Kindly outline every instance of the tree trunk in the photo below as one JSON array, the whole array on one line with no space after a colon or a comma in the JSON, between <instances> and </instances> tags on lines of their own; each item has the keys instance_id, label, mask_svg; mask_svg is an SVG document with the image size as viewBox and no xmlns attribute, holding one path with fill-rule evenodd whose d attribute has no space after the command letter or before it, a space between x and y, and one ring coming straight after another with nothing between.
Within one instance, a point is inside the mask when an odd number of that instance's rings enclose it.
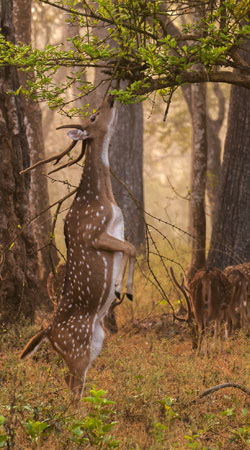
<instances>
[{"instance_id":1,"label":"tree trunk","mask_svg":"<svg viewBox=\"0 0 250 450\"><path fill-rule=\"evenodd\" d=\"M192 176L190 205L191 215L192 250L191 263L187 277L190 282L196 272L205 266L206 256L206 222L205 201L206 185L207 163L207 131L206 84L195 84L191 86L192 106L193 130ZM199 23L201 17L203 17L204 5L200 4L195 7L194 19Z\"/></svg>"},{"instance_id":2,"label":"tree trunk","mask_svg":"<svg viewBox=\"0 0 250 450\"><path fill-rule=\"evenodd\" d=\"M250 198L249 191L250 169L250 91L244 88L236 87L232 87L230 99L227 134L225 144L221 187L217 217L212 233L209 255L208 256L208 266L216 266L222 269L229 265L249 261L250 259Z\"/></svg>"},{"instance_id":3,"label":"tree trunk","mask_svg":"<svg viewBox=\"0 0 250 450\"><path fill-rule=\"evenodd\" d=\"M112 183L115 198L123 212L125 224L125 237L139 249L143 249L145 242L144 211L143 178L143 112L141 103L132 105L120 105L119 110L117 128L111 141L110 156L111 169L113 174Z\"/></svg>"},{"instance_id":4,"label":"tree trunk","mask_svg":"<svg viewBox=\"0 0 250 450\"><path fill-rule=\"evenodd\" d=\"M206 85L193 84L192 87L192 107L193 129L193 144L192 167L191 199L190 203L192 223L191 232L193 237L192 242L192 252L191 265L187 276L190 281L193 277L195 272L205 266L206 232L205 199L206 182L207 160L207 143L206 120Z\"/></svg>"},{"instance_id":5,"label":"tree trunk","mask_svg":"<svg viewBox=\"0 0 250 450\"><path fill-rule=\"evenodd\" d=\"M51 270L51 265L56 265L59 260L55 248L47 245L50 243L50 235L52 224L51 211L49 210L33 222L32 226L38 249L44 249L38 252L39 272L42 281L47 280L47 277ZM39 160L45 158L44 141L42 127L42 116L39 104L26 97L22 97L22 101L24 109L26 132L30 150L30 164L33 164ZM31 218L49 206L49 200L47 179L44 175L46 167L38 167L36 170L31 172L31 181L29 194L30 210ZM15 36L16 40L28 44L31 42L31 0L14 0L14 16ZM21 85L25 86L28 78L34 75L30 72L19 72L18 74Z\"/></svg>"},{"instance_id":6,"label":"tree trunk","mask_svg":"<svg viewBox=\"0 0 250 450\"><path fill-rule=\"evenodd\" d=\"M209 108L207 108L206 118L207 136L207 163L206 186L206 190L210 207L209 211L210 215L211 225L213 227L214 222L217 210L218 200L221 178L221 141L219 135L220 130L222 126L225 114L225 97L218 83L214 83L214 92L217 98L218 104L218 111L217 118L213 119L209 113ZM183 94L193 123L192 97L191 93L192 89L192 85L184 85L182 88ZM192 218L190 216L190 231L191 229Z\"/></svg>"},{"instance_id":7,"label":"tree trunk","mask_svg":"<svg viewBox=\"0 0 250 450\"><path fill-rule=\"evenodd\" d=\"M215 83L213 87L214 92L216 96L218 103L218 113L216 118L212 118L207 110L207 180L206 184L208 197L210 208L210 212L211 224L213 228L217 212L219 189L220 191L221 173L221 141L219 135L223 122L225 114L225 98L219 84Z\"/></svg>"},{"instance_id":8,"label":"tree trunk","mask_svg":"<svg viewBox=\"0 0 250 450\"><path fill-rule=\"evenodd\" d=\"M20 97L13 97L5 93L19 87L17 72L15 68L10 67L0 68L0 84L1 88L0 95L0 150L1 154L0 175L0 254L0 309L2 324L16 320L20 313L33 319L35 304L39 290L39 286L37 282L38 273L37 266L37 256L35 250L35 244L31 228L24 228L23 233L19 232L29 219L29 207L28 196L30 180L28 175L24 176L19 175L20 170L29 164L29 147L25 131L23 110ZM12 0L0 0L0 7L1 29L7 40L14 42L14 32L12 19L13 5Z\"/></svg>"}]
</instances>

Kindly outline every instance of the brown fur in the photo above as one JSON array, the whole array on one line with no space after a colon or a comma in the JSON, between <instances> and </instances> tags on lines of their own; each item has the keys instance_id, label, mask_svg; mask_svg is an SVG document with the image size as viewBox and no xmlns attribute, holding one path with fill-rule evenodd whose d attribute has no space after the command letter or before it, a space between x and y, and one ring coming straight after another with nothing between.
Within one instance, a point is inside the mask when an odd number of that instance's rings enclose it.
<instances>
[{"instance_id":1,"label":"brown fur","mask_svg":"<svg viewBox=\"0 0 250 450\"><path fill-rule=\"evenodd\" d=\"M69 136L74 140L80 140L86 143L86 156L83 175L72 204L65 221L64 231L67 250L67 263L61 296L52 321L46 330L37 334L28 344L22 353L21 357L27 356L29 352L35 350L43 338L47 337L53 348L63 357L70 371L69 385L80 398L87 370L101 350L104 337L103 319L115 297L115 291L119 297L127 265L128 265L127 288L127 293L132 298L133 278L133 272L136 253L135 247L124 239L124 223L122 213L115 201L112 190L108 158L108 150L111 137L116 125L117 113L113 96L107 96L98 111L85 121L84 125L72 125L64 127L77 129L69 132ZM51 294L53 298L56 288L51 278L48 283L48 289L53 286ZM58 157L49 158L41 163L60 159L66 152L62 152ZM41 162L32 167L37 167Z\"/></svg>"},{"instance_id":2,"label":"brown fur","mask_svg":"<svg viewBox=\"0 0 250 450\"><path fill-rule=\"evenodd\" d=\"M54 306L54 310L55 312L62 292L66 271L66 264L62 263L57 265L55 272L55 275L52 271L48 276L47 281L47 286L48 294ZM117 324L114 310L116 306L116 301L114 300L109 309L109 310L103 320L105 328L112 334L118 333L118 328Z\"/></svg>"},{"instance_id":3,"label":"brown fur","mask_svg":"<svg viewBox=\"0 0 250 450\"><path fill-rule=\"evenodd\" d=\"M232 293L229 310L228 311L228 334L232 334L237 328L241 327L245 327L250 331L250 263L241 264L233 266L229 266L224 269L224 273L227 277L231 284L232 288Z\"/></svg>"},{"instance_id":4,"label":"brown fur","mask_svg":"<svg viewBox=\"0 0 250 450\"><path fill-rule=\"evenodd\" d=\"M55 273L51 272L48 276L47 281L47 288L48 294L54 306L54 311L56 310L58 302L62 292L65 277L66 269L66 265L64 262L63 264L59 264L56 266Z\"/></svg>"},{"instance_id":5,"label":"brown fur","mask_svg":"<svg viewBox=\"0 0 250 450\"><path fill-rule=\"evenodd\" d=\"M198 346L199 348L209 325L215 323L214 336L216 341L217 334L219 333L220 325L226 317L226 312L231 296L231 286L227 278L222 271L217 268L211 269L203 269L197 272L190 283L189 287L193 311L199 330L199 342Z\"/></svg>"}]
</instances>

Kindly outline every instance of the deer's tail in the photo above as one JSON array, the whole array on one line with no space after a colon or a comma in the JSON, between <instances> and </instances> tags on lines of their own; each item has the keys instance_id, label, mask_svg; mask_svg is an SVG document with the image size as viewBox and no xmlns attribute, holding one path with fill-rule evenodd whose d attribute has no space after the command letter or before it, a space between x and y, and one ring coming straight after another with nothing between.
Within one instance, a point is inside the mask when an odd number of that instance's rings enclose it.
<instances>
[{"instance_id":1,"label":"deer's tail","mask_svg":"<svg viewBox=\"0 0 250 450\"><path fill-rule=\"evenodd\" d=\"M47 336L47 329L43 330L42 330L32 337L23 350L20 356L20 359L24 359L34 353L39 347L41 343Z\"/></svg>"}]
</instances>

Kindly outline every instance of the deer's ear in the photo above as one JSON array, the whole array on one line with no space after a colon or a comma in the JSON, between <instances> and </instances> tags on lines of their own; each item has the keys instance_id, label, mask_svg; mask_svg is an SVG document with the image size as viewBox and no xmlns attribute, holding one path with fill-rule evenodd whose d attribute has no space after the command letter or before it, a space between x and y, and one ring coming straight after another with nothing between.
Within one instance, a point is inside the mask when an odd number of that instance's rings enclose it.
<instances>
[{"instance_id":1,"label":"deer's ear","mask_svg":"<svg viewBox=\"0 0 250 450\"><path fill-rule=\"evenodd\" d=\"M88 134L86 130L83 130L76 129L72 130L67 133L69 137L73 140L84 140L88 138Z\"/></svg>"}]
</instances>

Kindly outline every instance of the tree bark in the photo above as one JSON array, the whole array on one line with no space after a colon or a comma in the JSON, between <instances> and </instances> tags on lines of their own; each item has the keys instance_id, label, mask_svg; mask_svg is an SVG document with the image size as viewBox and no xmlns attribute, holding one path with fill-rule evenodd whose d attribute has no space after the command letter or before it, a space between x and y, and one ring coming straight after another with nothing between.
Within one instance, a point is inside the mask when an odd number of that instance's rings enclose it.
<instances>
[{"instance_id":1,"label":"tree bark","mask_svg":"<svg viewBox=\"0 0 250 450\"><path fill-rule=\"evenodd\" d=\"M221 179L221 141L219 135L220 130L223 123L225 112L225 98L219 84L214 84L214 91L218 101L218 113L217 118L213 119L209 113L209 108L207 108L206 118L207 138L207 165L206 184L206 188L210 209L210 217L212 228L213 226L217 210L218 198ZM193 123L192 94L192 85L184 85L182 89L187 106ZM191 217L189 222L192 222Z\"/></svg>"},{"instance_id":2,"label":"tree bark","mask_svg":"<svg viewBox=\"0 0 250 450\"><path fill-rule=\"evenodd\" d=\"M212 118L207 110L207 178L206 185L208 197L210 208L210 216L212 228L214 224L217 212L218 200L221 178L221 141L219 135L223 122L225 114L225 98L219 84L215 83L213 88L218 102L218 113L216 118Z\"/></svg>"},{"instance_id":3,"label":"tree bark","mask_svg":"<svg viewBox=\"0 0 250 450\"><path fill-rule=\"evenodd\" d=\"M216 266L222 269L228 265L245 262L250 260L250 198L249 191L250 169L250 101L250 91L246 89L237 87L232 87L231 92L229 110L227 134L225 144L223 165L222 168L222 179L218 210L216 221L212 233L210 248L207 262L208 266Z\"/></svg>"},{"instance_id":4,"label":"tree bark","mask_svg":"<svg viewBox=\"0 0 250 450\"><path fill-rule=\"evenodd\" d=\"M207 134L207 175L206 186L210 208L210 214L212 227L214 222L217 206L221 172L221 142L219 137L219 133L224 120L225 110L225 99L219 84L215 83L213 87L218 103L218 114L214 120L209 113L209 109L207 108L206 120ZM192 92L192 85L184 84L183 83L182 90L191 117L193 122ZM171 22L167 24L167 28L170 34L174 35L178 35L178 28ZM188 42L183 41L183 45L188 45ZM174 50L172 54L176 54Z\"/></svg>"},{"instance_id":5,"label":"tree bark","mask_svg":"<svg viewBox=\"0 0 250 450\"><path fill-rule=\"evenodd\" d=\"M0 69L0 148L1 155L0 174L0 262L0 311L2 324L16 320L20 313L33 319L36 300L39 287L37 280L38 275L37 256L35 250L35 242L31 228L24 228L23 233L19 232L29 219L29 205L28 196L30 181L29 175L20 176L19 171L29 164L29 147L25 130L23 109L20 97L15 97L5 93L19 87L17 72L15 68L10 66ZM13 0L0 0L0 16L2 32L9 41L14 42L14 33L12 17L13 7Z\"/></svg>"},{"instance_id":6,"label":"tree bark","mask_svg":"<svg viewBox=\"0 0 250 450\"><path fill-rule=\"evenodd\" d=\"M186 276L190 282L196 272L205 266L206 256L206 223L205 200L206 186L207 164L207 118L206 95L206 85L195 84L191 86L192 107L193 129L192 170L192 178L190 203L192 227L191 229L192 237L192 252L190 269ZM204 4L196 5L194 17L198 24L204 10ZM197 65L196 69L202 69L201 65Z\"/></svg>"},{"instance_id":7,"label":"tree bark","mask_svg":"<svg viewBox=\"0 0 250 450\"><path fill-rule=\"evenodd\" d=\"M193 277L195 272L205 266L206 232L205 199L206 182L207 160L207 143L206 120L206 86L195 84L192 87L192 107L193 129L193 142L192 165L191 199L190 203L192 223L191 232L193 237L192 240L192 255L190 268L187 276L190 281Z\"/></svg>"},{"instance_id":8,"label":"tree bark","mask_svg":"<svg viewBox=\"0 0 250 450\"><path fill-rule=\"evenodd\" d=\"M128 240L135 245L136 248L143 250L145 243L144 210L143 177L143 114L142 105L133 104L135 105L120 105L118 115L118 121L117 128L111 142L110 153L111 168L113 176L112 179L112 184L115 197L118 204L121 208L123 212L125 224L125 235Z\"/></svg>"},{"instance_id":9,"label":"tree bark","mask_svg":"<svg viewBox=\"0 0 250 450\"><path fill-rule=\"evenodd\" d=\"M44 249L38 252L39 270L39 274L42 281L45 281L52 268L51 266L57 264L59 260L56 251L54 247L48 246L50 242L50 235L52 224L51 212L49 210L33 222L32 226L38 249ZM39 104L29 98L22 96L22 101L24 109L26 132L30 150L30 161L31 165L41 159L45 158L44 140L42 126L42 114ZM31 172L31 181L29 193L30 213L32 217L41 211L46 209L49 204L49 198L47 180L43 173L47 171L45 167L40 167ZM16 41L28 44L31 42L31 0L14 0L14 17L15 35ZM28 78L33 77L33 73L19 72L18 75L21 85L25 86Z\"/></svg>"}]
</instances>

